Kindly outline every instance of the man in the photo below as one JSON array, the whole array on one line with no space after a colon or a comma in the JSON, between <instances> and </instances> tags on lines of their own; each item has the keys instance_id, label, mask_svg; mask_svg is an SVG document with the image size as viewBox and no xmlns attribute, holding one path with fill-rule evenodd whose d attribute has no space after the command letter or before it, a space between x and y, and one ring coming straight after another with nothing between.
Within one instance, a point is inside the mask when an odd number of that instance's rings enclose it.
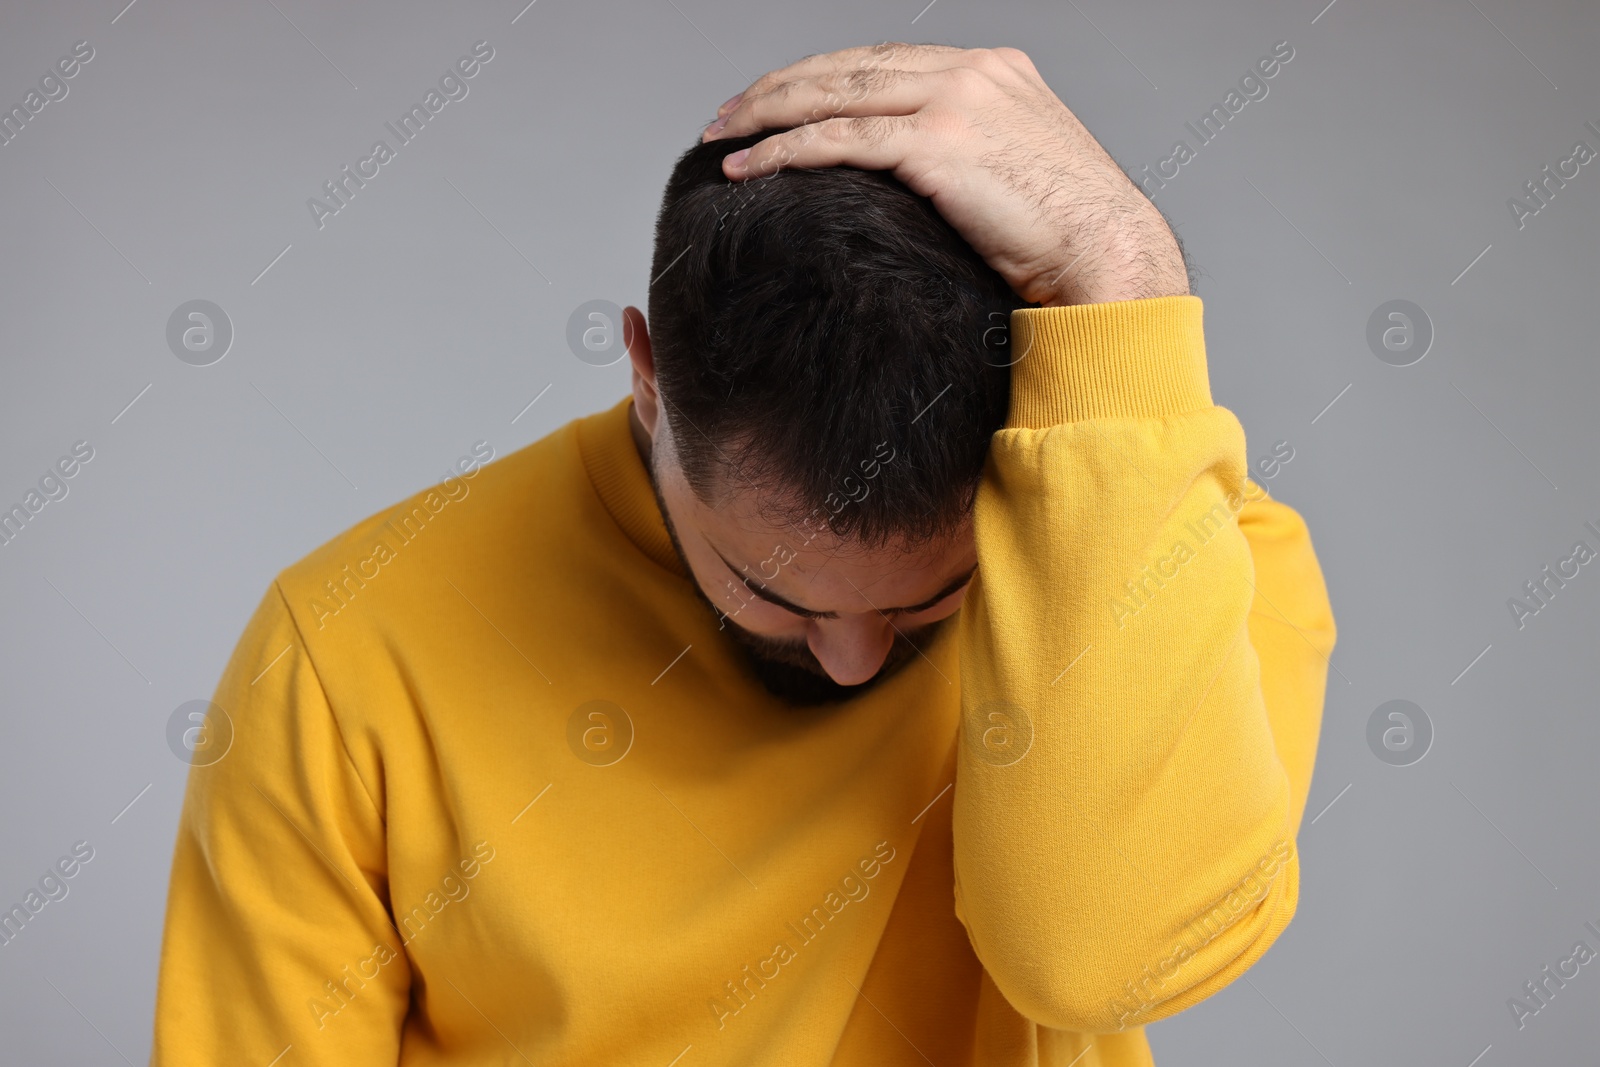
<instances>
[{"instance_id":1,"label":"man","mask_svg":"<svg viewBox=\"0 0 1600 1067\"><path fill-rule=\"evenodd\" d=\"M1044 83L1022 51L890 44L813 56L763 77L733 100L672 172L658 224L649 312L625 310L632 395L486 467L465 460L447 483L370 518L281 573L250 622L215 696L236 731L226 756L193 766L176 848L161 965L153 1063L186 1064L1150 1064L1143 1026L1193 1004L1238 978L1270 946L1295 912L1299 871L1295 840L1309 785L1335 624L1304 522L1249 483L1243 430L1209 395L1199 302L1166 222Z\"/></svg>"}]
</instances>

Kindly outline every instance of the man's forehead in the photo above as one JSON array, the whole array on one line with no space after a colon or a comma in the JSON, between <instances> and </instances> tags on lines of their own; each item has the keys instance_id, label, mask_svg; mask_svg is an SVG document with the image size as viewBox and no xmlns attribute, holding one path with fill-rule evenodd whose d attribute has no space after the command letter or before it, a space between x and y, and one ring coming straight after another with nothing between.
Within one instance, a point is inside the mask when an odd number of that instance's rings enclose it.
<instances>
[{"instance_id":1,"label":"man's forehead","mask_svg":"<svg viewBox=\"0 0 1600 1067\"><path fill-rule=\"evenodd\" d=\"M830 517L851 507L853 502L841 497L826 504L806 505L796 495L752 486L723 488L710 504L696 498L696 520L703 535L718 548L747 554L760 548L764 553L781 544L800 551L792 566L807 574L825 559L888 572L921 570L935 565L973 544L970 516L951 534L913 541L900 537L870 544L849 536L837 536L830 527Z\"/></svg>"},{"instance_id":2,"label":"man's forehead","mask_svg":"<svg viewBox=\"0 0 1600 1067\"><path fill-rule=\"evenodd\" d=\"M671 487L678 502L678 525L691 527L737 578L744 579L757 596L809 612L831 616L838 611L902 610L960 586L976 566L976 552L970 515L951 533L939 537L866 544L857 539L836 535L829 527L829 506L804 507L798 494L766 487L752 470L721 463L705 498L690 488L674 444L657 452L660 474ZM847 499L830 501L837 508L849 508L854 503Z\"/></svg>"},{"instance_id":3,"label":"man's forehead","mask_svg":"<svg viewBox=\"0 0 1600 1067\"><path fill-rule=\"evenodd\" d=\"M932 606L965 584L975 568L975 548L965 527L958 534L909 547L900 543L873 548L823 533L807 541L806 532L782 527L736 522L732 516L705 508L699 530L702 538L733 573L748 582L754 594L781 606L827 616L842 611L912 612Z\"/></svg>"}]
</instances>

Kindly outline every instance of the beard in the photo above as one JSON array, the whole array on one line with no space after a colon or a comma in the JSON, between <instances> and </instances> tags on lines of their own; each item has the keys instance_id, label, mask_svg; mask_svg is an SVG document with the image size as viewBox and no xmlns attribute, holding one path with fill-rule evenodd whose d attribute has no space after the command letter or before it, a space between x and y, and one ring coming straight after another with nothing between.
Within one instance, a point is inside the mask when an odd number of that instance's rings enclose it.
<instances>
[{"instance_id":1,"label":"beard","mask_svg":"<svg viewBox=\"0 0 1600 1067\"><path fill-rule=\"evenodd\" d=\"M693 582L700 597L722 620L724 630L729 631L743 649L752 671L768 692L791 704L809 706L845 700L873 688L920 654L920 647L930 639L945 620L927 624L909 631L897 631L891 648L878 672L866 681L855 685L841 685L830 677L804 641L788 642L752 633L732 621L712 604Z\"/></svg>"},{"instance_id":2,"label":"beard","mask_svg":"<svg viewBox=\"0 0 1600 1067\"><path fill-rule=\"evenodd\" d=\"M729 634L741 650L746 663L766 692L783 701L798 706L813 706L846 700L873 688L912 660L947 620L941 620L904 631L897 628L893 644L878 672L866 681L853 685L842 685L831 678L804 640L788 641L757 634L737 624L711 601L701 588L683 550L657 481L652 454L645 462L650 484L671 544L696 596L719 620L719 630Z\"/></svg>"}]
</instances>

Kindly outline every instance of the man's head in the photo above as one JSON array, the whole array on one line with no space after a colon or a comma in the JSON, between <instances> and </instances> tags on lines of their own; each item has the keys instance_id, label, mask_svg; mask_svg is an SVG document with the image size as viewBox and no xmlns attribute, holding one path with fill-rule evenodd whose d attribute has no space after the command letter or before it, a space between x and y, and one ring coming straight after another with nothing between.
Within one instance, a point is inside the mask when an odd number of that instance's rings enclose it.
<instances>
[{"instance_id":1,"label":"man's head","mask_svg":"<svg viewBox=\"0 0 1600 1067\"><path fill-rule=\"evenodd\" d=\"M970 513L993 433L1003 425L1009 398L1008 312L1025 305L939 215L935 207L887 174L843 168L781 170L769 177L731 183L721 173L720 158L777 131L697 144L678 159L657 219L648 329L636 308L628 308L625 332L632 360L637 442L644 451L667 529L700 595L720 614L770 691L800 704L847 697L915 658L938 624L956 611L976 563Z\"/></svg>"}]
</instances>

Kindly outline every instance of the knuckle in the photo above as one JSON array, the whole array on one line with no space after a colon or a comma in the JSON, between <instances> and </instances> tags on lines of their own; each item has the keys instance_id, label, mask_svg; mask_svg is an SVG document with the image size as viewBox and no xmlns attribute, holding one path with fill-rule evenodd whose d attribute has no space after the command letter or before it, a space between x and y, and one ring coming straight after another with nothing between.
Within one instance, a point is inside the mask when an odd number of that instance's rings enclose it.
<instances>
[{"instance_id":1,"label":"knuckle","mask_svg":"<svg viewBox=\"0 0 1600 1067\"><path fill-rule=\"evenodd\" d=\"M1005 46L996 48L980 48L971 50L972 67L996 80L1007 76L1014 77L1019 68L1032 69L1026 56L1017 49Z\"/></svg>"},{"instance_id":2,"label":"knuckle","mask_svg":"<svg viewBox=\"0 0 1600 1067\"><path fill-rule=\"evenodd\" d=\"M949 69L946 74L956 92L963 94L976 94L982 92L993 86L993 79L985 72L974 66L956 66Z\"/></svg>"},{"instance_id":3,"label":"knuckle","mask_svg":"<svg viewBox=\"0 0 1600 1067\"><path fill-rule=\"evenodd\" d=\"M781 102L793 91L794 83L789 81L782 81L765 75L746 95L745 102L757 110L769 102Z\"/></svg>"},{"instance_id":4,"label":"knuckle","mask_svg":"<svg viewBox=\"0 0 1600 1067\"><path fill-rule=\"evenodd\" d=\"M842 142L850 137L862 119L852 119L846 120L830 119L813 125L817 136L826 141L836 143Z\"/></svg>"},{"instance_id":5,"label":"knuckle","mask_svg":"<svg viewBox=\"0 0 1600 1067\"><path fill-rule=\"evenodd\" d=\"M795 156L795 149L787 142L767 145L759 155L753 150L748 162L753 173L759 176L770 176L785 167Z\"/></svg>"},{"instance_id":6,"label":"knuckle","mask_svg":"<svg viewBox=\"0 0 1600 1067\"><path fill-rule=\"evenodd\" d=\"M903 42L889 41L883 41L872 46L871 53L873 59L881 64L885 64L892 61L901 54L901 50L907 47Z\"/></svg>"},{"instance_id":7,"label":"knuckle","mask_svg":"<svg viewBox=\"0 0 1600 1067\"><path fill-rule=\"evenodd\" d=\"M784 99L791 91L791 83L771 81L759 90L753 89L747 92L740 107L757 128L766 128L772 124L772 117L776 111L781 109Z\"/></svg>"}]
</instances>

